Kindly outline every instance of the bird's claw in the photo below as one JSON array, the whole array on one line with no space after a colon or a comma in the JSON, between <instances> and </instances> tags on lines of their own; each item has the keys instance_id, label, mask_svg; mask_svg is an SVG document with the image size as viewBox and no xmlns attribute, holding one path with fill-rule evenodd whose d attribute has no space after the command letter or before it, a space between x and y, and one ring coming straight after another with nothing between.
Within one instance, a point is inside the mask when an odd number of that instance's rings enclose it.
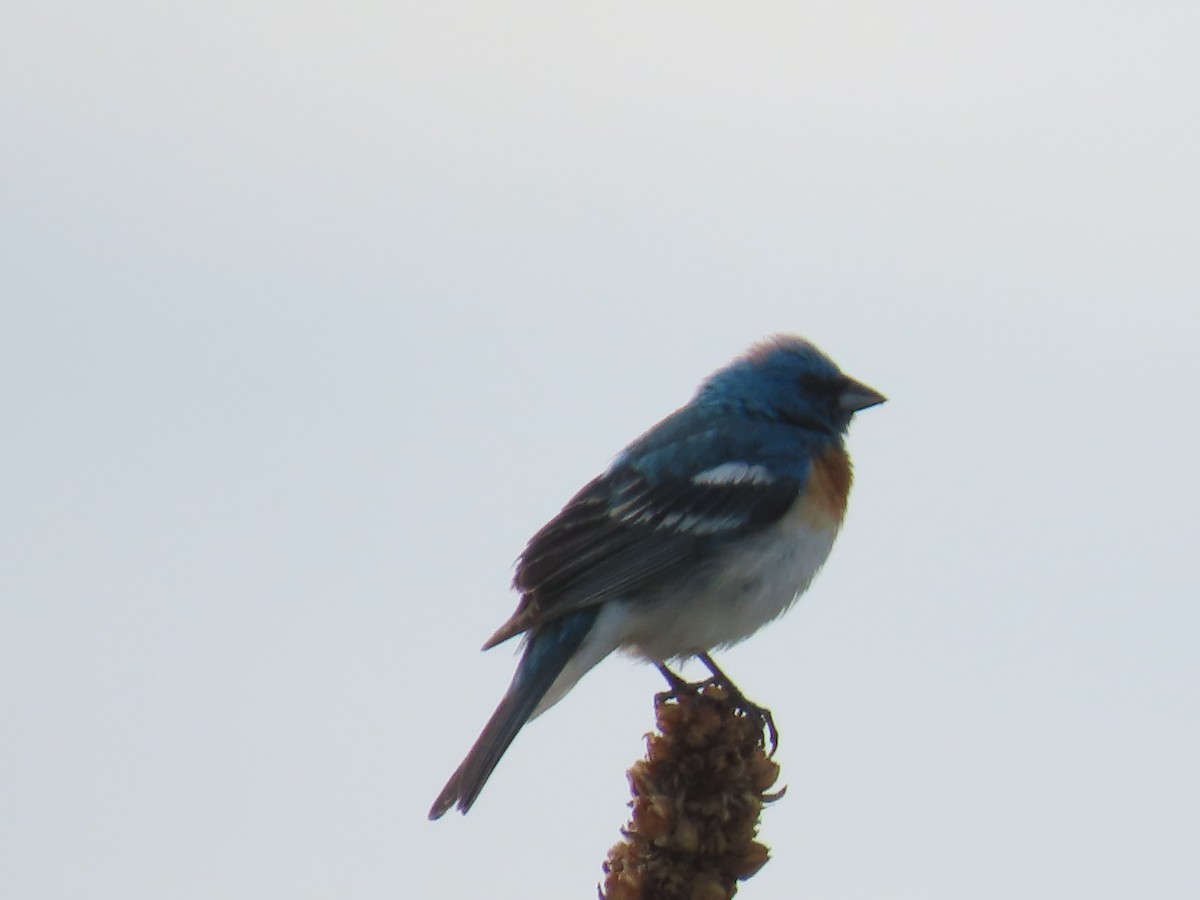
<instances>
[{"instance_id":1,"label":"bird's claw","mask_svg":"<svg viewBox=\"0 0 1200 900\"><path fill-rule=\"evenodd\" d=\"M728 700L733 707L755 721L761 731L765 729L769 746L768 756L773 758L778 746L779 734L770 710L749 700L741 691L712 661L705 653L699 656L712 673L712 677L700 682L688 682L661 663L658 667L669 686L668 690L655 695L656 703L676 699L682 694L697 694L710 686L718 687L724 691Z\"/></svg>"}]
</instances>

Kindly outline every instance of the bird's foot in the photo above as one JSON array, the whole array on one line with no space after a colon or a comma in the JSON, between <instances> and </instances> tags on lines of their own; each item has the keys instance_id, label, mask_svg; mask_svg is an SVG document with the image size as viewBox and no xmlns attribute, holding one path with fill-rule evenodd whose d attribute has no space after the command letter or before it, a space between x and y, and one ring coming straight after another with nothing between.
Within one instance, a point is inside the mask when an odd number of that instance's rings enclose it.
<instances>
[{"instance_id":1,"label":"bird's foot","mask_svg":"<svg viewBox=\"0 0 1200 900\"><path fill-rule=\"evenodd\" d=\"M659 693L655 695L656 704L676 699L680 696L686 694L697 694L708 682L696 683L688 682L663 664L658 664L657 667L669 686L668 690Z\"/></svg>"},{"instance_id":2,"label":"bird's foot","mask_svg":"<svg viewBox=\"0 0 1200 900\"><path fill-rule=\"evenodd\" d=\"M766 728L770 747L768 755L773 757L777 749L779 736L771 711L750 701L732 681L716 664L707 653L702 653L697 656L712 673L712 683L720 685L727 691L734 706L759 724L759 728Z\"/></svg>"},{"instance_id":3,"label":"bird's foot","mask_svg":"<svg viewBox=\"0 0 1200 900\"><path fill-rule=\"evenodd\" d=\"M656 695L656 703L678 698L682 694L697 694L710 686L718 687L724 692L729 703L735 708L756 722L761 730L765 730L770 747L768 755L773 757L778 746L779 735L770 710L749 700L742 692L715 663L706 652L697 656L712 673L711 677L703 681L695 683L687 681L662 664L658 664L658 669L669 685L669 689Z\"/></svg>"},{"instance_id":4,"label":"bird's foot","mask_svg":"<svg viewBox=\"0 0 1200 900\"><path fill-rule=\"evenodd\" d=\"M769 746L768 757L773 757L777 749L779 736L771 710L752 702L733 684L715 676L707 682L718 685L725 690L732 705L757 723L760 730L765 729L767 734Z\"/></svg>"}]
</instances>

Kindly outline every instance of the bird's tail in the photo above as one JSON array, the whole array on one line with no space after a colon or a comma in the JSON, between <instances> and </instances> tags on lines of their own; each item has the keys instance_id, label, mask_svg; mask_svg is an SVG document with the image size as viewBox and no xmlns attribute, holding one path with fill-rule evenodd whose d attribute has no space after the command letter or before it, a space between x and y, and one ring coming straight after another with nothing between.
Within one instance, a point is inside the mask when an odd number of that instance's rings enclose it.
<instances>
[{"instance_id":1,"label":"bird's tail","mask_svg":"<svg viewBox=\"0 0 1200 900\"><path fill-rule=\"evenodd\" d=\"M430 820L438 819L454 804L464 815L475 801L500 759L524 724L528 721L572 657L578 650L594 624L599 608L593 607L575 612L539 627L529 638L522 658L508 690L463 761L448 781L428 812Z\"/></svg>"}]
</instances>

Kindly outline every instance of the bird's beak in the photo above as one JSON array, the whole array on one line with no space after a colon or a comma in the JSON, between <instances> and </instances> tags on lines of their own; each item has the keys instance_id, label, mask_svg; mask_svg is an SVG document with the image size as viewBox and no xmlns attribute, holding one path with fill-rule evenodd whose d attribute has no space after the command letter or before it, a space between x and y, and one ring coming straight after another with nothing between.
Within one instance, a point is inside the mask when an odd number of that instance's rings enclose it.
<instances>
[{"instance_id":1,"label":"bird's beak","mask_svg":"<svg viewBox=\"0 0 1200 900\"><path fill-rule=\"evenodd\" d=\"M885 402L887 398L877 391L848 377L841 392L839 402L842 409L847 412L853 413Z\"/></svg>"}]
</instances>

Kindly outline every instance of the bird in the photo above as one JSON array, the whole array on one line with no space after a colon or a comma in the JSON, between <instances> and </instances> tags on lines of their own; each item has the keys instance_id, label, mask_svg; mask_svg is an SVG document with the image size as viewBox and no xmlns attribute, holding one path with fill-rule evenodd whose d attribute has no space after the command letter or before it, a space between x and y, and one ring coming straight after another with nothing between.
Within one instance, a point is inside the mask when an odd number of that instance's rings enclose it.
<instances>
[{"instance_id":1,"label":"bird","mask_svg":"<svg viewBox=\"0 0 1200 900\"><path fill-rule=\"evenodd\" d=\"M637 437L530 539L516 562L512 588L520 595L516 610L482 646L485 651L520 635L523 651L510 684L482 732L434 802L427 816L435 821L452 807L467 813L522 726L558 702L591 669L616 650L656 664L674 688L683 683L667 665L696 657L727 682L708 652L735 645L787 611L808 586L829 555L845 513L853 472L843 441L853 414L886 401L881 393L848 376L810 341L794 335L774 335L758 342L702 382L689 402Z\"/></svg>"}]
</instances>

